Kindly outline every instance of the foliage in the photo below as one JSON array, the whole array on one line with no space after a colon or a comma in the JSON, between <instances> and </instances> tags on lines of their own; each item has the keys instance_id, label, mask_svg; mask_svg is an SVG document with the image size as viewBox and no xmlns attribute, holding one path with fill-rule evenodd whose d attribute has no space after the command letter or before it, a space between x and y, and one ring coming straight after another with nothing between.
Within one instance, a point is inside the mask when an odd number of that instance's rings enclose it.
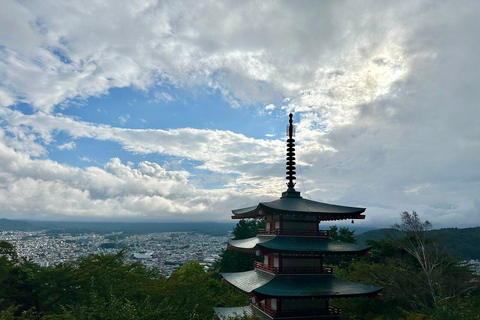
<instances>
[{"instance_id":1,"label":"foliage","mask_svg":"<svg viewBox=\"0 0 480 320\"><path fill-rule=\"evenodd\" d=\"M212 267L213 270L217 270L221 272L239 272L251 270L255 261L261 261L261 258L254 255L255 254L241 252L234 250L225 250L220 254L220 258L216 261ZM255 237L259 228L264 228L265 224L264 220L240 220L234 228L232 232L234 240L245 239Z\"/></svg>"},{"instance_id":2,"label":"foliage","mask_svg":"<svg viewBox=\"0 0 480 320\"><path fill-rule=\"evenodd\" d=\"M14 256L7 244L2 244L3 253L0 257L0 319L86 319L192 319L196 320L211 319L214 306L230 306L247 303L246 298L232 290L229 286L213 278L211 273L204 272L202 266L195 262L187 263L167 278L159 274L157 270L150 270L138 263L123 263L123 252L113 255L93 255L51 268L41 268L30 261L14 259L7 255Z\"/></svg>"},{"instance_id":3,"label":"foliage","mask_svg":"<svg viewBox=\"0 0 480 320\"><path fill-rule=\"evenodd\" d=\"M251 238L256 236L259 228L264 228L265 226L265 221L263 220L258 220L252 219L254 220L240 220L234 228L232 232L234 241L235 240Z\"/></svg>"},{"instance_id":4,"label":"foliage","mask_svg":"<svg viewBox=\"0 0 480 320\"><path fill-rule=\"evenodd\" d=\"M452 228L434 229L426 231L426 235L430 238L442 244L448 253L457 256L463 260L480 259L480 246L473 245L471 244L480 243L480 227L473 227L469 228ZM394 238L405 238L405 233L396 229L379 229L365 232L355 236L359 244L368 244L369 239L377 241Z\"/></svg>"},{"instance_id":5,"label":"foliage","mask_svg":"<svg viewBox=\"0 0 480 320\"><path fill-rule=\"evenodd\" d=\"M235 250L224 250L220 255L219 259L212 265L212 269L221 272L241 272L251 270L255 261L261 261L261 257L257 257L256 255L249 253L240 252Z\"/></svg>"},{"instance_id":6,"label":"foliage","mask_svg":"<svg viewBox=\"0 0 480 320\"><path fill-rule=\"evenodd\" d=\"M337 240L349 243L356 243L357 241L355 235L355 230L350 230L346 227L341 227L340 229L335 225L331 226L330 227L329 233L330 237L334 240Z\"/></svg>"},{"instance_id":7,"label":"foliage","mask_svg":"<svg viewBox=\"0 0 480 320\"><path fill-rule=\"evenodd\" d=\"M350 230L346 227L339 228L335 225L331 226L330 225L329 236L334 240L350 243L356 243L355 230ZM333 265L338 267L347 268L350 263L351 263L352 259L350 256L326 255L324 258L324 263L328 265Z\"/></svg>"},{"instance_id":8,"label":"foliage","mask_svg":"<svg viewBox=\"0 0 480 320\"><path fill-rule=\"evenodd\" d=\"M432 227L428 221L423 222L416 212L402 212L401 217L401 224L394 226L406 235L402 238L393 238L376 241L370 241L374 255L373 259L362 259L351 264L345 269L336 269L336 275L352 281L382 286L384 299L379 301L370 300L359 303L359 299L348 299L336 302L335 305L342 308L346 319L436 319L440 320L449 319L478 319L480 294L478 277L472 272L469 266L460 264L457 258L446 253L439 243L428 237L427 231Z\"/></svg>"},{"instance_id":9,"label":"foliage","mask_svg":"<svg viewBox=\"0 0 480 320\"><path fill-rule=\"evenodd\" d=\"M138 263L124 263L123 252L113 255L94 255L50 268L41 268L30 261L18 258L14 246L6 242L0 242L0 319L10 320L137 319L192 319L196 320L211 319L214 305L223 307L247 305L247 299L219 281L217 273L206 273L198 263L192 262L185 264L168 278L162 276L155 270L150 270ZM351 299L335 299L330 303L342 309L342 319L360 320L375 319L421 320L474 319L480 320L480 293L479 280L469 267L443 249L437 240L431 237L430 224L422 221L416 213L403 212L400 225L395 226L405 237L369 241L374 256L370 258L358 258L349 264L340 258L336 263L335 273L337 277L357 282L382 286L384 298L379 300L365 298ZM215 266L223 271L235 271L239 268L251 269L255 255L226 250ZM251 237L262 224L257 221L247 221L238 224L233 231L235 238ZM334 226L330 231L332 238L342 241L352 242L355 233L345 228L338 229ZM246 317L239 317L235 320L253 320Z\"/></svg>"}]
</instances>

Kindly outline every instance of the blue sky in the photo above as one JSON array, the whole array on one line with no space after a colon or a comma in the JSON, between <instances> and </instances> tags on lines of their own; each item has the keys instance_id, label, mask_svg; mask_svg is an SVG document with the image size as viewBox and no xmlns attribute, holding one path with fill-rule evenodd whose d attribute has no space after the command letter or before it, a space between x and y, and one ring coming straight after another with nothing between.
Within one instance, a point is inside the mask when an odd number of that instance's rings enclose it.
<instances>
[{"instance_id":1,"label":"blue sky","mask_svg":"<svg viewBox=\"0 0 480 320\"><path fill-rule=\"evenodd\" d=\"M400 212L415 210L438 226L477 226L480 222L480 139L478 97L480 42L477 37L479 4L468 0L457 3L418 1L387 2L355 1L316 2L304 1L207 1L201 4L194 1L78 1L5 1L0 12L0 212L1 218L166 221L229 221L230 210L277 198L285 188L285 131L288 113L293 111L297 128L300 191L307 199L368 208L365 225L388 226L398 221Z\"/></svg>"}]
</instances>

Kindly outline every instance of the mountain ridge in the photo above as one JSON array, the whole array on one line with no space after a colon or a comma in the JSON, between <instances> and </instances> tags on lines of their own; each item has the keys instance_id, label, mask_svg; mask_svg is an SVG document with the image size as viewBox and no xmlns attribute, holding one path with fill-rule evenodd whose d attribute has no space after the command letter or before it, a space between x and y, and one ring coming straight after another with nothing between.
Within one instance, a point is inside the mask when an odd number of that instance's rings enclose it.
<instances>
[{"instance_id":1,"label":"mountain ridge","mask_svg":"<svg viewBox=\"0 0 480 320\"><path fill-rule=\"evenodd\" d=\"M443 245L446 251L464 260L476 260L480 259L480 227L469 227L467 228L448 228L436 229L427 231L427 235ZM387 228L381 228L383 229L372 230L356 235L357 242L360 244L365 244L367 240L373 240L377 241L387 239L390 237L395 239L403 237L405 233L395 229Z\"/></svg>"}]
</instances>

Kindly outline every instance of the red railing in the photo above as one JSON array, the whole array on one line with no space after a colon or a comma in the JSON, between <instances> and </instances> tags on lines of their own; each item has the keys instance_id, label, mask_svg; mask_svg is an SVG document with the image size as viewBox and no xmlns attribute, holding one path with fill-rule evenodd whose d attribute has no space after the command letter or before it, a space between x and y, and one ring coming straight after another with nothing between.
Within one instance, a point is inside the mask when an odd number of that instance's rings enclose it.
<instances>
[{"instance_id":1,"label":"red railing","mask_svg":"<svg viewBox=\"0 0 480 320\"><path fill-rule=\"evenodd\" d=\"M257 269L272 273L276 274L277 273L279 268L277 267L270 266L260 262L254 262L254 267Z\"/></svg>"},{"instance_id":2,"label":"red railing","mask_svg":"<svg viewBox=\"0 0 480 320\"><path fill-rule=\"evenodd\" d=\"M281 268L267 265L261 262L255 262L254 265L255 268L261 270L271 273L276 274L333 274L334 272L333 267L326 267L320 268L322 267L283 267Z\"/></svg>"},{"instance_id":3,"label":"red railing","mask_svg":"<svg viewBox=\"0 0 480 320\"><path fill-rule=\"evenodd\" d=\"M275 316L276 312L276 310L271 309L271 308L264 304L261 304L257 305L253 305L262 311L270 316Z\"/></svg>"},{"instance_id":4,"label":"red railing","mask_svg":"<svg viewBox=\"0 0 480 320\"><path fill-rule=\"evenodd\" d=\"M285 235L289 235L310 236L319 236L328 237L329 235L329 230L311 230L289 229L282 229L284 230L276 229L258 229L258 234L264 234Z\"/></svg>"}]
</instances>

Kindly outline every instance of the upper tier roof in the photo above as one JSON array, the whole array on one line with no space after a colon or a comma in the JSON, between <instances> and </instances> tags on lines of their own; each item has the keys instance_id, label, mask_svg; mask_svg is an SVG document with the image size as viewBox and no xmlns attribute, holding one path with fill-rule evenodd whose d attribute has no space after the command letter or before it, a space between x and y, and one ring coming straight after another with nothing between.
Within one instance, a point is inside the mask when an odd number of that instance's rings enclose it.
<instances>
[{"instance_id":1,"label":"upper tier roof","mask_svg":"<svg viewBox=\"0 0 480 320\"><path fill-rule=\"evenodd\" d=\"M360 284L336 278L330 275L273 275L256 270L233 273L223 273L222 275L227 282L244 292L248 294L258 294L270 297L285 298L317 297L328 298L333 298L363 296L374 294L380 291L382 288L377 286Z\"/></svg>"},{"instance_id":2,"label":"upper tier roof","mask_svg":"<svg viewBox=\"0 0 480 320\"><path fill-rule=\"evenodd\" d=\"M302 237L268 236L258 236L253 238L238 240L229 240L229 244L233 247L240 250L252 250L261 249L268 251L283 253L288 253L321 254L325 253L332 254L363 254L372 248L365 246L333 240L329 238L315 237Z\"/></svg>"},{"instance_id":3,"label":"upper tier roof","mask_svg":"<svg viewBox=\"0 0 480 320\"><path fill-rule=\"evenodd\" d=\"M262 202L255 206L233 210L234 218L246 218L263 216L260 210L264 211L263 215L266 213L273 213L315 215L321 216L326 220L333 220L362 218L361 214L366 210L365 208L353 207L330 204L305 199L299 196L297 197L292 197L284 196L283 198L268 202Z\"/></svg>"}]
</instances>

